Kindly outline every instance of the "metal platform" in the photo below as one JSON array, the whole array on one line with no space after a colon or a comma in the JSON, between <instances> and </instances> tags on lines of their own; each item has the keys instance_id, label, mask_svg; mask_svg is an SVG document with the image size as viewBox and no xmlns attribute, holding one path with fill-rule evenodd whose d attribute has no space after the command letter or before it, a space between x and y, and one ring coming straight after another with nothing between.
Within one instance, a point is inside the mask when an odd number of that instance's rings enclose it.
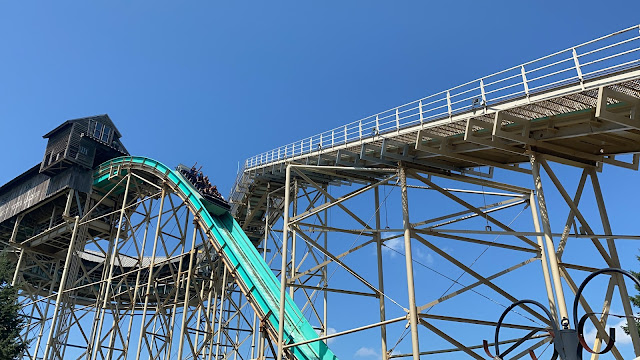
<instances>
[{"instance_id":1,"label":"metal platform","mask_svg":"<svg viewBox=\"0 0 640 360\"><path fill-rule=\"evenodd\" d=\"M282 293L300 293L296 301L315 310L321 329L327 329L327 292L380 299L379 321L340 332L339 336L376 327L380 328L383 358L414 357L456 352L481 360L478 333L469 334L469 326L496 324L489 318L479 319L474 312L452 311L436 315L427 313L434 306L445 302L457 311L469 307L463 298L479 286L510 304L523 297L516 288L504 288L493 282L499 277L515 276L514 281L541 284L555 322L568 317L564 288L575 291L583 273L595 270L598 262L614 267L621 267L615 239L637 239L635 234L613 235L598 177L607 165L638 170L640 159L640 26L635 26L417 100L271 150L246 159L231 191L232 212L253 242L274 250L282 262ZM419 264L411 246L436 254L449 269L438 267L439 272L461 271L477 280L459 289L435 298L416 293L413 267ZM399 304L393 298L407 295L384 292L382 249L398 238L404 238L403 249L406 262L408 303ZM491 270L474 268L458 255L450 255L436 243L465 242L470 248L479 244L492 249L510 249ZM400 188L403 227L381 226L381 207L388 202L380 194L386 188ZM535 231L512 228L502 210L514 207L530 207ZM573 262L564 254L570 238L590 240L595 254L582 262ZM606 310L615 292L620 297L626 316L633 316L624 279L612 277L603 305ZM364 285L364 291L344 287L326 274L328 266L340 267ZM378 284L365 280L371 276L375 266L373 259L345 262L345 258L370 244L376 245ZM588 178L591 183L599 219L591 219L578 207ZM552 163L568 166L581 172L575 195L571 193ZM523 279L510 273L534 259L543 265L537 278ZM608 309L600 318L590 315L598 335L594 348L596 352L608 338L603 326L608 316ZM419 200L434 199L427 208L413 212L410 222L408 187ZM408 311L408 316L387 321L389 300ZM410 353L391 354L410 329ZM542 184L544 175L548 190L557 190L559 202L547 204ZM550 219L548 208L567 208L567 219ZM483 201L490 192L509 199L491 204ZM395 326L398 341L392 348L387 341L397 321L405 327ZM343 241L327 241L334 238L355 237L352 247L345 249ZM331 224L326 213L335 209L342 219ZM640 338L634 335L632 341L635 355L640 356ZM450 211L440 195L455 203L460 211ZM534 350L552 339L544 336L527 350ZM524 185L509 175L516 173L531 179ZM553 233L551 223L566 224L562 233ZM324 292L324 301L312 298L307 292ZM601 222L604 233L594 233L592 222ZM518 264L520 256L536 252L534 258ZM529 315L542 320L541 313L525 308ZM613 358L625 358L614 345ZM585 312L594 313L588 303L581 302ZM456 190L444 186L452 183L460 184ZM280 338L278 348L290 346ZM346 186L343 190L331 192L337 186Z\"/></svg>"},{"instance_id":2,"label":"metal platform","mask_svg":"<svg viewBox=\"0 0 640 360\"><path fill-rule=\"evenodd\" d=\"M395 167L401 161L412 166L438 171L490 177L494 167L530 174L531 170L519 166L529 162L530 152L540 153L555 161L581 167L588 166L601 167L604 163L637 169L640 149L640 116L637 109L640 103L640 27L635 26L470 82L260 154L246 160L231 191L232 212L245 228L260 227L266 182L284 183L284 170L289 163L319 166L344 167L344 171L335 170L319 181L336 183L371 179L354 176L346 168L367 168L369 177L378 178L386 172L377 174L372 170L378 167ZM619 161L617 155L634 153L632 161ZM478 172L478 167L485 167L484 172ZM253 210L247 212L247 203Z\"/></svg>"}]
</instances>

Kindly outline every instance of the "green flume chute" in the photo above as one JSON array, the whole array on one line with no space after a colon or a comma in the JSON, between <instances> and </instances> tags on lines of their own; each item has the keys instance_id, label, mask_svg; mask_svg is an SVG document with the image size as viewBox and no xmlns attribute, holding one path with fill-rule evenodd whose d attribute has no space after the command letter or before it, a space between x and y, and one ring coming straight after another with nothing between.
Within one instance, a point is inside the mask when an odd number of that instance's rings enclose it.
<instances>
[{"instance_id":1,"label":"green flume chute","mask_svg":"<svg viewBox=\"0 0 640 360\"><path fill-rule=\"evenodd\" d=\"M255 307L260 309L262 317L266 315L268 321L277 333L280 301L280 283L234 218L227 212L215 215L199 192L178 172L157 161L145 157L127 156L113 159L100 165L94 174L94 187L105 187L111 185L110 178L124 175L131 167L153 173L169 182L180 191L185 199L206 225L216 246L220 249L227 263L235 268L235 274L246 290L250 293L248 297ZM285 299L285 322L284 331L285 345L319 338L317 333L303 315L288 293ZM305 360L338 360L322 340L310 343L289 348L296 359Z\"/></svg>"}]
</instances>

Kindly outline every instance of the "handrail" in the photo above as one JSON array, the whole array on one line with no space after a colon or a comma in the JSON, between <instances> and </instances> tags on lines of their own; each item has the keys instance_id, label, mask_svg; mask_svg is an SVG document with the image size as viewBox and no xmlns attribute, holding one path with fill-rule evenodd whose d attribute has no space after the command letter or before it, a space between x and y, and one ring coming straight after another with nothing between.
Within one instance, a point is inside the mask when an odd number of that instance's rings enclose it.
<instances>
[{"instance_id":1,"label":"handrail","mask_svg":"<svg viewBox=\"0 0 640 360\"><path fill-rule=\"evenodd\" d=\"M361 119L250 157L245 161L232 190L232 194L238 193L234 189L241 184L243 173L247 170L310 153L319 150L329 150L335 147L374 136L391 133L410 126L447 118L453 115L479 107L484 107L521 96L529 96L534 93L572 83L579 82L609 73L640 65L640 25L636 25L539 58L454 87Z\"/></svg>"}]
</instances>

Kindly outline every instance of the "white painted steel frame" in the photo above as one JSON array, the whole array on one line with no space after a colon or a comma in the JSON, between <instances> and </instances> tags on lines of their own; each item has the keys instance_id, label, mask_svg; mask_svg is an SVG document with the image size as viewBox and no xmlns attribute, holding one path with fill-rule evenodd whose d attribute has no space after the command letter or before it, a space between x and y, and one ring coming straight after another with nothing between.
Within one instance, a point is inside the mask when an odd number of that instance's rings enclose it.
<instances>
[{"instance_id":1,"label":"white painted steel frame","mask_svg":"<svg viewBox=\"0 0 640 360\"><path fill-rule=\"evenodd\" d=\"M452 344L455 348L438 350L430 349L420 351L418 345L421 341L418 332L410 326L410 316L385 321L385 300L388 296L384 294L382 258L381 248L385 244L381 234L404 231L401 229L381 229L379 214L380 207L378 189L389 180L370 184L352 191L341 197L329 197L329 202L321 202L319 197L310 196L306 187L329 196L325 187L312 180L311 175L315 172L326 173L326 167L289 164L286 170L288 176L284 186L287 190L282 194L285 198L283 233L283 249L288 247L286 239L292 237L291 233L295 233L317 250L327 255L330 259L310 267L306 271L298 266L292 272L291 265L298 264L300 260L290 259L292 252L280 252L282 267L279 273L286 274L282 278L281 290L284 294L287 288L292 288L306 276L311 275L331 264L340 266L366 286L370 285L363 274L359 274L341 259L352 252L351 250L341 254L332 254L327 245L321 246L309 237L309 233L340 234L358 234L373 237L361 245L354 247L353 251L357 251L368 244L377 243L377 255L379 288L371 289L380 296L380 322L348 330L341 331L333 336L323 336L319 339L327 339L337 336L346 336L351 333L375 327L381 327L381 351L385 358L433 355L454 351L462 351L473 358L482 359L480 345L466 346L455 339L455 334L444 332L427 320L432 316L423 312L434 305L455 297L478 286L489 286L510 301L518 300L509 294L507 289L502 289L491 282L539 259L542 265L541 280L547 293L546 297L555 318L558 308L557 301L564 307L563 283L575 291L576 286L568 272L571 266L561 262L562 248L569 234L553 234L550 229L550 221L545 210L541 221L538 207L545 209L547 205L544 197L539 172L535 169L532 174L537 191L475 178L455 177L459 182L467 180L474 184L484 181L488 185L519 189L523 193L513 195L515 204L523 204L522 199L526 199L525 204L531 205L531 214L535 231L520 231L511 228L489 214L501 210L504 203L500 202L489 206L474 206L467 203L469 213L474 213L501 227L505 231L486 230L450 230L454 233L468 233L473 236L502 234L513 236L523 241L523 248L494 242L491 246L510 248L521 251L531 252L535 255L532 259L505 269L495 274L483 276L432 245L421 234L426 234L475 243L482 243L481 240L454 235L450 232L427 228L419 228L420 224L429 224L446 219L450 216L440 216L433 220L417 221L413 223L406 221L404 230L409 231L409 239L414 239L461 267L464 271L477 277L478 282L421 307L413 306L418 312L419 323L431 332ZM414 352L407 354L388 354L386 327L399 321L404 322L412 329ZM316 213L325 212L332 208L343 210L346 215L362 225L362 229L343 229L323 223L325 225L315 225L301 220ZM362 196L369 190L374 190L376 227L371 229L358 213L358 209L349 207L347 200ZM420 175L421 170L410 169L407 173L413 178L424 182L427 187L409 186L414 189L435 190L461 204L466 203L456 196L456 192L474 193L463 189L446 189L438 186L433 178L443 175L438 173ZM570 234L572 238L593 238L608 239L610 253L615 255L615 244L612 239L620 236L612 235L611 229L605 226L605 234L596 235L592 231L588 235ZM449 316L442 316L437 319L473 324L495 326L495 322L469 318L456 318ZM299 198L306 197L308 204L305 211L300 215L290 214L287 209L293 204L300 208ZM591 316L598 330L598 337L607 340L601 320ZM550 338L543 338L530 345L529 349L538 349L549 342ZM595 186L598 204L602 206L601 213L606 214L600 188ZM285 357L287 348L296 345L279 342L281 356ZM611 303L613 294L611 285L605 296L605 311L607 303ZM341 291L352 296L370 296L367 292ZM462 221L469 218L465 211L450 215L458 217ZM329 282L322 288L331 291L338 291ZM628 301L628 294L624 291L620 291L621 301ZM525 309L543 321L544 318L532 309ZM613 352L615 359L622 359L619 351L614 348ZM553 241L554 236L561 239L557 248ZM537 164L541 156L536 157L532 156L532 163ZM399 165L395 172L402 174L404 167ZM594 167L586 172L597 177ZM407 281L413 280L413 273L409 270ZM575 209L570 209L570 216L580 213ZM586 311L590 312L590 305L583 301ZM560 318L565 317L566 309L559 314ZM551 172L549 165L544 165L546 172ZM412 263L414 256L408 256L407 260ZM405 247L412 246L405 239ZM527 240L531 236L535 237L536 241ZM406 183L400 180L399 187ZM306 196L301 196L298 192L304 192ZM607 220L603 214L603 224ZM526 354L528 350L523 350L521 354ZM507 344L516 340L502 342ZM410 290L410 281L406 286ZM619 288L626 288L623 283ZM403 198L402 204L408 202ZM361 169L366 173L368 169Z\"/></svg>"}]
</instances>

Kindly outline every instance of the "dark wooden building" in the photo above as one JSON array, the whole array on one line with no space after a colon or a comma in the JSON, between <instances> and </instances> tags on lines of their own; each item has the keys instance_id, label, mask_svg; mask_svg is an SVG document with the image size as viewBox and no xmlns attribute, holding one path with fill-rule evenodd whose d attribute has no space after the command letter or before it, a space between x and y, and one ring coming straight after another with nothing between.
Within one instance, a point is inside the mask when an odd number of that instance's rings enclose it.
<instances>
[{"instance_id":1,"label":"dark wooden building","mask_svg":"<svg viewBox=\"0 0 640 360\"><path fill-rule=\"evenodd\" d=\"M107 114L95 116L71 120L70 119L43 136L48 142L43 160L40 167L40 172L49 175L53 175L74 165L90 169L111 158L128 154L126 149L119 140L121 135Z\"/></svg>"},{"instance_id":2,"label":"dark wooden building","mask_svg":"<svg viewBox=\"0 0 640 360\"><path fill-rule=\"evenodd\" d=\"M71 216L82 212L82 208L91 191L92 185L92 169L103 162L116 157L128 155L127 151L120 141L121 135L107 114L66 121L42 137L48 140L42 162L0 187L0 239L5 241L20 242L56 225L63 222L63 216Z\"/></svg>"}]
</instances>

